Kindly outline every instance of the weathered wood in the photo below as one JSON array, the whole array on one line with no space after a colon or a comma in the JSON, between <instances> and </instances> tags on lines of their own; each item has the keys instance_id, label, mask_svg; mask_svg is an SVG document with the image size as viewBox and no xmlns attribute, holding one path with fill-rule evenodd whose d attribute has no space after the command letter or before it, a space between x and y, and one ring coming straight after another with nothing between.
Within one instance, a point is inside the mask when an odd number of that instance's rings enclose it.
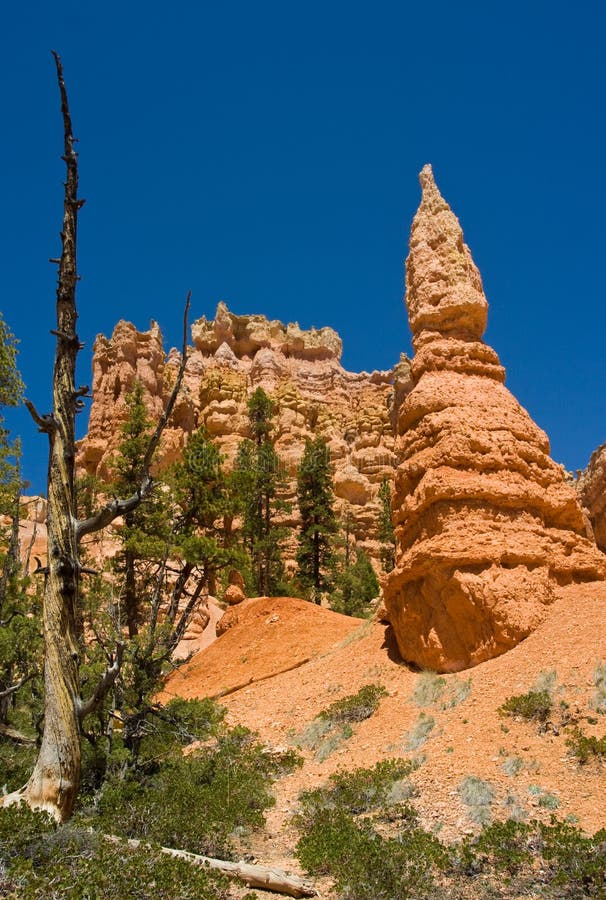
<instances>
[{"instance_id":1,"label":"weathered wood","mask_svg":"<svg viewBox=\"0 0 606 900\"><path fill-rule=\"evenodd\" d=\"M244 882L247 886L284 894L297 898L317 896L318 892L311 883L297 876L291 875L279 869L245 862L231 862L204 856L178 849L165 847L159 847L162 853L185 860L196 866L207 867L220 872L226 876ZM105 835L106 839L114 843L125 843L133 849L149 846L142 841L134 839L124 839L111 835Z\"/></svg>"},{"instance_id":2,"label":"weathered wood","mask_svg":"<svg viewBox=\"0 0 606 900\"><path fill-rule=\"evenodd\" d=\"M187 320L190 300L189 293L185 307L183 356L176 383L168 404L149 443L141 474L141 486L130 499L113 501L88 520L78 523L76 513L75 470L75 417L89 388L75 388L75 374L77 355L82 346L77 335L76 287L78 280L76 260L78 211L85 202L78 198L78 163L66 88L59 56L53 51L60 94L64 137L64 153L67 175L64 185L63 222L56 299L56 344L53 374L53 413L41 416L30 401L26 403L32 417L49 440L47 524L48 536L48 564L36 570L45 576L42 618L45 652L44 681L44 732L37 760L30 779L23 788L0 799L2 806L25 801L30 807L45 810L61 823L70 817L79 787L81 759L81 724L84 716L96 709L114 683L120 669L121 650L117 650L88 702L83 703L80 692L78 634L78 599L81 568L78 553L78 544L83 535L101 529L119 515L138 506L151 489L150 465L180 388L186 361Z\"/></svg>"}]
</instances>

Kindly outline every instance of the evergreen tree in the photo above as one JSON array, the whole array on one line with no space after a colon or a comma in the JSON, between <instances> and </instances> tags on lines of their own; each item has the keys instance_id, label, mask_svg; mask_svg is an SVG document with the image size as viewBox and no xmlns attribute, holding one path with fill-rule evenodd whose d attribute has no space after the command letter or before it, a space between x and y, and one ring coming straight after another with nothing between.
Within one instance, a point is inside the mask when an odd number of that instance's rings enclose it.
<instances>
[{"instance_id":1,"label":"evergreen tree","mask_svg":"<svg viewBox=\"0 0 606 900\"><path fill-rule=\"evenodd\" d=\"M378 533L379 539L382 545L381 550L381 558L385 572L391 572L395 565L395 533L393 525L391 505L391 490L390 485L387 479L383 477L378 493L380 509Z\"/></svg>"},{"instance_id":2,"label":"evergreen tree","mask_svg":"<svg viewBox=\"0 0 606 900\"><path fill-rule=\"evenodd\" d=\"M334 557L331 540L337 530L336 520L333 508L334 499L328 447L324 438L318 437L313 440L307 439L302 459L297 472L297 495L301 521L297 552L298 576L301 583L304 587L311 589L312 599L319 604L321 599L321 593L330 589L331 585L329 577Z\"/></svg>"},{"instance_id":3,"label":"evergreen tree","mask_svg":"<svg viewBox=\"0 0 606 900\"><path fill-rule=\"evenodd\" d=\"M331 608L335 611L346 615L365 618L369 616L372 610L369 604L379 593L380 587L378 580L368 557L364 551L358 550L354 564L345 567L338 577L337 582L337 589L332 598Z\"/></svg>"},{"instance_id":4,"label":"evergreen tree","mask_svg":"<svg viewBox=\"0 0 606 900\"><path fill-rule=\"evenodd\" d=\"M20 466L20 445L18 440L11 443L9 432L4 426L4 418L0 413L0 516L10 524L0 529L0 723L7 725L10 710L15 704L18 691L39 672L41 661L41 637L38 623L39 605L38 598L26 592L28 582L22 573L19 550L20 497L22 485ZM0 313L0 409L17 406L22 398L23 385L16 365L17 341Z\"/></svg>"},{"instance_id":5,"label":"evergreen tree","mask_svg":"<svg viewBox=\"0 0 606 900\"><path fill-rule=\"evenodd\" d=\"M151 593L157 561L165 556L166 544L169 539L170 515L166 497L157 481L145 503L124 515L124 525L121 531L122 551L114 560L115 571L122 577L122 589L121 598L124 608L129 638L135 637L146 614L144 598ZM121 428L121 440L113 464L114 479L110 487L111 492L119 496L130 496L138 490L152 427L144 400L144 388L138 379L126 396L129 413Z\"/></svg>"},{"instance_id":6,"label":"evergreen tree","mask_svg":"<svg viewBox=\"0 0 606 900\"><path fill-rule=\"evenodd\" d=\"M281 544L286 531L275 523L276 514L287 509L287 504L280 500L279 493L282 483L279 470L279 460L271 441L273 403L259 386L248 400L248 416L252 440L244 440L238 450L234 466L233 485L240 499L243 539L250 558L253 585L258 595L271 595L276 593L283 577L284 569L281 553Z\"/></svg>"}]
</instances>

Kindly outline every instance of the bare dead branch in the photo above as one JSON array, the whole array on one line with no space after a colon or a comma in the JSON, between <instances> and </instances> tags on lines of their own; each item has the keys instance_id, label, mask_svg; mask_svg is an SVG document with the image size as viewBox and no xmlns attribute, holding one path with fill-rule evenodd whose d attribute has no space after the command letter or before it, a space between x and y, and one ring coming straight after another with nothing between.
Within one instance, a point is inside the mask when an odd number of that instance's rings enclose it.
<instances>
[{"instance_id":1,"label":"bare dead branch","mask_svg":"<svg viewBox=\"0 0 606 900\"><path fill-rule=\"evenodd\" d=\"M37 566L31 573L33 575L40 575L38 574L49 575L49 566L43 566L41 561L39 557L34 556Z\"/></svg>"},{"instance_id":2,"label":"bare dead branch","mask_svg":"<svg viewBox=\"0 0 606 900\"><path fill-rule=\"evenodd\" d=\"M10 696L15 693L29 681L33 678L34 673L30 673L26 675L18 682L1 691L0 692L0 700Z\"/></svg>"},{"instance_id":3,"label":"bare dead branch","mask_svg":"<svg viewBox=\"0 0 606 900\"><path fill-rule=\"evenodd\" d=\"M113 685L119 673L122 663L124 648L124 643L117 642L116 647L116 651L111 663L101 677L98 684L90 698L86 701L80 701L78 707L78 716L81 723L86 716L98 709L107 693Z\"/></svg>"},{"instance_id":4,"label":"bare dead branch","mask_svg":"<svg viewBox=\"0 0 606 900\"><path fill-rule=\"evenodd\" d=\"M21 732L3 724L0 724L0 736L8 738L20 744L31 745L36 743L35 739L29 737Z\"/></svg>"},{"instance_id":5,"label":"bare dead branch","mask_svg":"<svg viewBox=\"0 0 606 900\"><path fill-rule=\"evenodd\" d=\"M56 422L51 414L40 415L31 401L25 399L24 404L28 410L40 432L51 434L56 428Z\"/></svg>"}]
</instances>

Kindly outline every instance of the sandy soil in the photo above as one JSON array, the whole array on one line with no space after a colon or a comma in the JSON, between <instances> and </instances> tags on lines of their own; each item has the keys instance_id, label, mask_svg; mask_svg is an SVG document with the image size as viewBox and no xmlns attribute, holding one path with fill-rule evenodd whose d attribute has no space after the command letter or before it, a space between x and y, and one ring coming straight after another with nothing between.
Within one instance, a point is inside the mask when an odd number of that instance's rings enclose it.
<instances>
[{"instance_id":1,"label":"sandy soil","mask_svg":"<svg viewBox=\"0 0 606 900\"><path fill-rule=\"evenodd\" d=\"M601 736L606 730L606 718L593 711L595 666L606 660L606 584L562 587L548 619L539 629L510 652L457 675L445 675L441 698L422 708L412 695L424 676L400 662L389 625L343 617L300 600L281 598L248 600L238 608L237 621L224 635L199 652L169 679L164 696L221 696L231 724L241 723L254 730L271 746L285 746L336 699L355 693L363 684L382 684L388 692L373 717L354 726L354 735L322 763L306 750L304 767L276 783L276 806L269 813L266 832L252 848L262 862L298 871L293 855L295 835L290 823L300 790L322 784L335 770L370 766L381 759L392 757L417 758L422 763L412 777L419 793L414 801L423 823L450 841L476 828L457 790L463 779L471 774L489 782L495 794L493 816L507 819L513 804L529 816L548 820L553 811L540 803L546 794L560 819L569 816L590 833L606 825L606 767L594 762L581 767L569 753L558 707L562 700L587 734ZM549 672L556 672L553 722L541 734L536 723L499 716L497 709L509 696L524 693ZM422 716L435 722L424 743L413 750L409 743ZM467 697L451 707L450 698L465 691L469 681Z\"/></svg>"}]
</instances>

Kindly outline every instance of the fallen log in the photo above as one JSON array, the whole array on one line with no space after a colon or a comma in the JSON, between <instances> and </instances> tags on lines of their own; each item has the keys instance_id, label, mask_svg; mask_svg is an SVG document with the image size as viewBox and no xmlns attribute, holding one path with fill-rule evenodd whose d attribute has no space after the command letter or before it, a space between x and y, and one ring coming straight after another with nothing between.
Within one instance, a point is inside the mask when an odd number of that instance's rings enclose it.
<instances>
[{"instance_id":1,"label":"fallen log","mask_svg":"<svg viewBox=\"0 0 606 900\"><path fill-rule=\"evenodd\" d=\"M311 883L303 879L274 868L255 864L250 864L242 861L233 862L212 858L173 848L159 847L162 853L178 858L184 859L194 865L211 868L220 872L230 878L234 878L243 882L250 887L284 894L296 898L317 896L317 892ZM135 839L124 839L111 835L103 835L108 840L115 843L124 843L134 849L141 847L149 846L143 841Z\"/></svg>"}]
</instances>

